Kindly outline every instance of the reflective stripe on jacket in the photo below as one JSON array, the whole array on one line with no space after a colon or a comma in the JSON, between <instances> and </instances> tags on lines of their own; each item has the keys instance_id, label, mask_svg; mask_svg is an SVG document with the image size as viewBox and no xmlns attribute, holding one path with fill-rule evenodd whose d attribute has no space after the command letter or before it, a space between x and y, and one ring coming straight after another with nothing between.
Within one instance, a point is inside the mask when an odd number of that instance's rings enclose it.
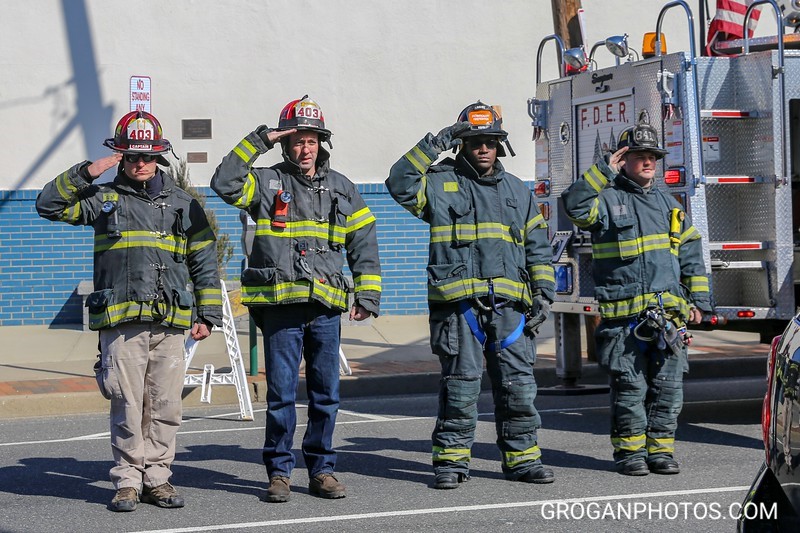
<instances>
[{"instance_id":1,"label":"reflective stripe on jacket","mask_svg":"<svg viewBox=\"0 0 800 533\"><path fill-rule=\"evenodd\" d=\"M505 171L498 160L495 164L495 172L490 176L480 177L462 154L432 166L438 155L430 144L430 133L392 166L386 185L394 199L407 210L430 225L430 240L428 268L428 299L433 302L452 301L488 295L490 279L497 296L531 305L532 291L544 293L551 301L554 296L554 278L547 227L530 190L519 178Z\"/></svg>"},{"instance_id":2,"label":"reflective stripe on jacket","mask_svg":"<svg viewBox=\"0 0 800 533\"><path fill-rule=\"evenodd\" d=\"M657 304L657 296L660 292L665 308L677 309L684 321L691 305L707 312L712 312L708 277L703 260L701 237L678 202L655 187L645 190L621 173L615 176L605 162L599 162L588 170L561 195L568 215L575 225L592 233L592 256L596 298L599 302L601 315L606 318L617 318L637 315L647 308ZM687 287L690 295L680 285Z\"/></svg>"},{"instance_id":3,"label":"reflective stripe on jacket","mask_svg":"<svg viewBox=\"0 0 800 533\"><path fill-rule=\"evenodd\" d=\"M242 302L246 305L271 305L318 301L331 308L345 311L348 305L347 298L352 289L343 272L345 250L353 280L356 304L377 316L379 312L381 289L381 276L374 216L364 202L353 183L344 176L328 167L329 154L320 145L314 179L306 177L297 165L287 160L269 168L253 168L255 159L269 150L257 133L251 132L224 159L214 173L211 186L225 202L248 212L257 225L249 266L242 274ZM276 201L281 191L291 194L286 215L275 214Z\"/></svg>"},{"instance_id":4,"label":"reflective stripe on jacket","mask_svg":"<svg viewBox=\"0 0 800 533\"><path fill-rule=\"evenodd\" d=\"M143 188L136 189L119 173L112 183L92 184L87 178L84 168L90 163L84 162L72 167L47 184L37 198L37 212L44 218L76 225L89 225L94 227L94 292L87 297L90 325L93 330L109 328L126 321L153 321L181 329L190 329L198 316L214 325L222 326L222 305L215 239L201 205L169 177L158 170L163 181L163 190L152 200Z\"/></svg>"}]
</instances>

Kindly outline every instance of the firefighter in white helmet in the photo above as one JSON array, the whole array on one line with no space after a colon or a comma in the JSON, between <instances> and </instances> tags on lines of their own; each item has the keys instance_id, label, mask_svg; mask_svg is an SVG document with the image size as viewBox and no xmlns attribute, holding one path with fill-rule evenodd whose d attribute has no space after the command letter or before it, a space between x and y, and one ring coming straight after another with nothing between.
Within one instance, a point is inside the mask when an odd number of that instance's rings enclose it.
<instances>
[{"instance_id":1,"label":"firefighter in white helmet","mask_svg":"<svg viewBox=\"0 0 800 533\"><path fill-rule=\"evenodd\" d=\"M95 369L101 393L110 401L110 412L112 452L116 465L109 471L116 493L109 507L114 511L133 511L140 500L163 507L183 507L184 499L169 482L177 432L181 424L184 371L184 336L187 329L196 341L209 336L213 325L222 326L221 296L215 237L201 205L156 165L170 165L164 157L171 149L155 116L136 110L119 119L114 136L103 143L115 153L94 162L80 162L46 185L37 199L37 212L46 219L94 227L94 292L87 297L90 329L99 330L101 357ZM99 184L94 181L113 166L118 168L113 182Z\"/></svg>"},{"instance_id":2,"label":"firefighter in white helmet","mask_svg":"<svg viewBox=\"0 0 800 533\"><path fill-rule=\"evenodd\" d=\"M301 448L309 476L309 492L324 498L343 498L347 491L335 474L336 454L331 444L339 403L339 370L340 314L348 309L348 294L354 291L354 302L349 311L350 320L360 321L379 314L381 279L374 217L351 181L329 167L329 154L320 144L331 139L320 107L306 96L285 105L275 130L262 126L250 133L225 157L212 178L211 185L224 201L248 212L257 225L249 267L242 272L242 299L264 336L268 412L263 457L269 480L266 501L284 502L290 499L290 477L296 461L291 449L296 423L295 400L301 358L305 357L309 420ZM284 161L267 169L253 167L257 158L271 149L280 142ZM353 277L354 289L343 273L344 251Z\"/></svg>"},{"instance_id":3,"label":"firefighter in white helmet","mask_svg":"<svg viewBox=\"0 0 800 533\"><path fill-rule=\"evenodd\" d=\"M595 289L602 320L595 333L599 363L610 375L612 421L611 438L616 469L623 475L676 474L681 470L673 456L678 415L683 405L683 374L688 371L686 322L699 323L703 312L712 312L708 278L702 256L701 237L681 205L671 196L660 191L654 184L657 162L667 154L658 144L657 132L650 124L642 123L622 131L617 148L607 163L601 159L561 194L567 213L576 226L591 232Z\"/></svg>"}]
</instances>

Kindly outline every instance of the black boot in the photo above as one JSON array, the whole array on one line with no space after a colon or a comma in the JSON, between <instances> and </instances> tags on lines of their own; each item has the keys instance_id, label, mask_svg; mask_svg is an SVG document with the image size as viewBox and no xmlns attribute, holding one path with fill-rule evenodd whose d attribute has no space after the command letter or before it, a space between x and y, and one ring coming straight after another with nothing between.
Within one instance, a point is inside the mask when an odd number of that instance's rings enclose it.
<instances>
[{"instance_id":1,"label":"black boot","mask_svg":"<svg viewBox=\"0 0 800 533\"><path fill-rule=\"evenodd\" d=\"M435 477L433 488L438 489L453 489L458 488L459 484L467 481L470 479L468 475L463 473L449 472L444 472L442 473L437 473Z\"/></svg>"},{"instance_id":2,"label":"black boot","mask_svg":"<svg viewBox=\"0 0 800 533\"><path fill-rule=\"evenodd\" d=\"M617 466L617 469L620 474L631 476L647 476L650 471L647 464L644 459L638 458Z\"/></svg>"},{"instance_id":3,"label":"black boot","mask_svg":"<svg viewBox=\"0 0 800 533\"><path fill-rule=\"evenodd\" d=\"M672 475L680 473L680 468L678 463L671 457L661 457L655 459L649 460L647 464L650 472L657 474L668 475Z\"/></svg>"},{"instance_id":4,"label":"black boot","mask_svg":"<svg viewBox=\"0 0 800 533\"><path fill-rule=\"evenodd\" d=\"M536 465L535 467L529 470L519 478L516 480L527 483L544 484L552 483L554 480L554 474L552 470L541 465Z\"/></svg>"}]
</instances>

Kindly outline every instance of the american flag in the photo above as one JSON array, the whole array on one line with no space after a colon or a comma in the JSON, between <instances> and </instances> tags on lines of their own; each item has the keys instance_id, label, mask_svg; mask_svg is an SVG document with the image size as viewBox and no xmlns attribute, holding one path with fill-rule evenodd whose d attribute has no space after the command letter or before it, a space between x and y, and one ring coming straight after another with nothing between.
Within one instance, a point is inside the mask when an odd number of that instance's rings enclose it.
<instances>
[{"instance_id":1,"label":"american flag","mask_svg":"<svg viewBox=\"0 0 800 533\"><path fill-rule=\"evenodd\" d=\"M717 9L716 14L712 20L708 30L707 47L707 55L720 55L713 49L716 42L743 38L743 25L746 12L749 6L755 0L717 0L716 5ZM760 16L761 7L753 9L748 25L748 37L752 37Z\"/></svg>"}]
</instances>

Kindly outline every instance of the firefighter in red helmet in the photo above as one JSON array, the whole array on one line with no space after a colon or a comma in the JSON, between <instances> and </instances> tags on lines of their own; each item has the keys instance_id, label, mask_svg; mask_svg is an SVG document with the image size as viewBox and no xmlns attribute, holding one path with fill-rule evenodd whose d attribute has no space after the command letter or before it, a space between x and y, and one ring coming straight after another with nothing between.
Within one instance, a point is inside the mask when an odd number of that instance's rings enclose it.
<instances>
[{"instance_id":1,"label":"firefighter in red helmet","mask_svg":"<svg viewBox=\"0 0 800 533\"><path fill-rule=\"evenodd\" d=\"M291 449L296 423L295 398L301 357L305 357L309 423L301 446L309 476L309 492L324 498L342 498L347 492L335 473L336 455L331 443L339 404L339 368L340 314L348 309L348 294L354 292L350 320L362 320L379 312L381 279L374 217L351 181L328 166L330 154L320 145L331 137L319 105L305 96L284 106L275 129L261 126L247 135L223 160L212 178L211 187L228 203L246 211L258 225L248 266L242 273L242 301L263 333L268 407L263 458L270 483L265 498L268 502L284 502L290 499L290 477L296 461ZM254 167L255 160L280 141L284 161L267 169ZM344 251L353 277L353 287L343 273Z\"/></svg>"},{"instance_id":2,"label":"firefighter in red helmet","mask_svg":"<svg viewBox=\"0 0 800 533\"><path fill-rule=\"evenodd\" d=\"M127 114L116 125L114 136L103 143L115 153L95 161L78 163L46 185L37 199L37 212L46 219L94 227L94 291L87 299L90 328L99 331L100 359L95 367L99 390L110 402L112 454L116 465L109 472L116 491L109 508L114 511L135 511L139 500L162 507L183 507L185 501L169 481L175 453L176 434L181 423L184 371L184 337L187 330L196 341L209 336L213 325L222 326L221 296L215 239L201 205L156 166L169 164L164 155L172 150L155 116L138 110ZM112 182L99 184L95 180L116 165L118 171Z\"/></svg>"}]
</instances>

